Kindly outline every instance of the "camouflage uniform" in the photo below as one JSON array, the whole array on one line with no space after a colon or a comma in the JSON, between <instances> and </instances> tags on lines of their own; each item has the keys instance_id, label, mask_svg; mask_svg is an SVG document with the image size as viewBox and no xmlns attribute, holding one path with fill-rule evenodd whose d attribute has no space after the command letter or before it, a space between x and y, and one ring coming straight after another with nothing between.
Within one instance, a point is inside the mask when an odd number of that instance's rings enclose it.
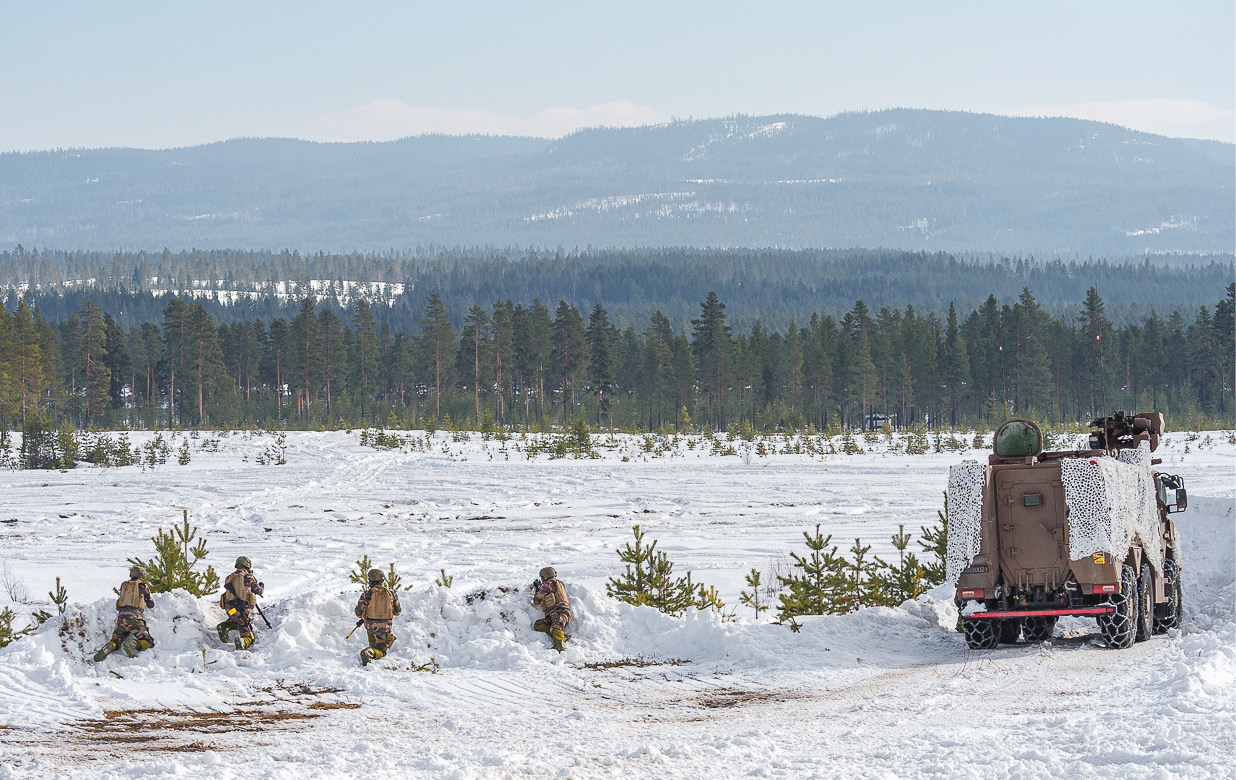
<instances>
[{"instance_id":1,"label":"camouflage uniform","mask_svg":"<svg viewBox=\"0 0 1236 780\"><path fill-rule=\"evenodd\" d=\"M359 599L354 611L357 617L362 618L368 635L370 661L384 656L396 640L393 631L393 619L367 618L365 615L373 600L375 587L385 588L391 595L391 611L393 616L400 616L402 611L397 591L389 588L381 581L375 582L371 580L370 587L364 591ZM363 651L362 660L366 659Z\"/></svg>"},{"instance_id":2,"label":"camouflage uniform","mask_svg":"<svg viewBox=\"0 0 1236 780\"><path fill-rule=\"evenodd\" d=\"M136 566L130 570L130 579L120 585L120 594L115 605L118 612L114 630L110 640L94 654L94 661L101 662L110 654L122 648L129 657L134 657L139 653L154 646L154 641L144 619L144 609L154 607L154 601L149 587L145 581L145 570Z\"/></svg>"},{"instance_id":3,"label":"camouflage uniform","mask_svg":"<svg viewBox=\"0 0 1236 780\"><path fill-rule=\"evenodd\" d=\"M144 642L147 648L154 646L154 640L150 634L144 618L144 609L137 607L119 607L115 626L111 640L118 648L128 636L132 636L140 642ZM154 608L154 602L150 589L145 580L137 580L140 596L144 603L146 608Z\"/></svg>"},{"instance_id":4,"label":"camouflage uniform","mask_svg":"<svg viewBox=\"0 0 1236 780\"><path fill-rule=\"evenodd\" d=\"M532 601L534 605L541 606L545 613L544 617L535 621L533 626L534 630L549 634L554 642L554 649L561 651L565 646L565 641L570 637L564 632L571 619L570 602L563 583L555 575L543 580L535 592Z\"/></svg>"},{"instance_id":5,"label":"camouflage uniform","mask_svg":"<svg viewBox=\"0 0 1236 780\"><path fill-rule=\"evenodd\" d=\"M235 630L240 632L235 644L238 649L247 649L255 639L251 615L257 596L262 595L264 591L264 583L258 581L249 568L237 568L226 580L230 580L238 576L251 595L248 600L238 598L231 588L225 587L220 599L220 605L229 615L228 619L218 624L216 628L222 641L227 642L230 631Z\"/></svg>"}]
</instances>

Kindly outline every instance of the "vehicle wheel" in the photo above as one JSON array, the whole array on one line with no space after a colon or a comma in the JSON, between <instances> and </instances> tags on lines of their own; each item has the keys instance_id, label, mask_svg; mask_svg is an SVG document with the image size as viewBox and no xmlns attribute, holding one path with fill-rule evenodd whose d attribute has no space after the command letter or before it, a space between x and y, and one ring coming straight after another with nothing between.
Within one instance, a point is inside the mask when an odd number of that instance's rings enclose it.
<instances>
[{"instance_id":1,"label":"vehicle wheel","mask_svg":"<svg viewBox=\"0 0 1236 780\"><path fill-rule=\"evenodd\" d=\"M973 650L994 649L999 643L999 621L990 619L961 618L962 628L968 647Z\"/></svg>"},{"instance_id":2,"label":"vehicle wheel","mask_svg":"<svg viewBox=\"0 0 1236 780\"><path fill-rule=\"evenodd\" d=\"M1143 560L1138 581L1138 604L1135 641L1144 641L1152 636L1153 630L1154 595L1152 577L1152 567L1147 561Z\"/></svg>"},{"instance_id":3,"label":"vehicle wheel","mask_svg":"<svg viewBox=\"0 0 1236 780\"><path fill-rule=\"evenodd\" d=\"M1108 602L1116 608L1113 613L1098 616L1098 622L1101 634L1110 647L1121 649L1128 648L1133 644L1136 632L1136 619L1138 596L1138 586L1136 574L1132 566L1126 565L1122 567L1121 580L1121 591Z\"/></svg>"},{"instance_id":4,"label":"vehicle wheel","mask_svg":"<svg viewBox=\"0 0 1236 780\"><path fill-rule=\"evenodd\" d=\"M1155 633L1164 633L1169 629L1179 627L1181 618L1181 587L1179 567L1173 559L1169 558L1164 562L1164 571L1165 589L1167 593L1167 602L1155 606L1154 629Z\"/></svg>"},{"instance_id":5,"label":"vehicle wheel","mask_svg":"<svg viewBox=\"0 0 1236 780\"><path fill-rule=\"evenodd\" d=\"M1021 635L1021 621L1014 619L1000 620L999 639L999 643L1009 644L1018 642Z\"/></svg>"},{"instance_id":6,"label":"vehicle wheel","mask_svg":"<svg viewBox=\"0 0 1236 780\"><path fill-rule=\"evenodd\" d=\"M1058 619L1056 616L1047 616L1043 617L1029 617L1022 620L1022 632L1026 642L1042 642L1051 638Z\"/></svg>"}]
</instances>

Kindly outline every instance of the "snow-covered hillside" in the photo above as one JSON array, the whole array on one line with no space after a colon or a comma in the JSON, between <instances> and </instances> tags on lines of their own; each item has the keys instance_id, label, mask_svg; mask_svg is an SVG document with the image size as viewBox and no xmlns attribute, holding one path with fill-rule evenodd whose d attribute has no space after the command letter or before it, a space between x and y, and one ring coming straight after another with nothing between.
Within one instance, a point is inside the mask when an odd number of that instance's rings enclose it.
<instances>
[{"instance_id":1,"label":"snow-covered hillside","mask_svg":"<svg viewBox=\"0 0 1236 780\"><path fill-rule=\"evenodd\" d=\"M887 558L892 531L934 524L950 464L982 453L896 455L885 442L863 443L867 454L715 454L699 439L654 448L638 437L618 437L591 460L526 458L527 446L440 433L424 448L382 451L360 446L356 432L288 433L285 466L256 465L274 437L242 434L191 439L191 464L43 472L0 471L0 564L37 599L60 575L72 602L66 614L0 652L0 778L53 777L615 777L1228 777L1236 736L1235 446L1230 434L1170 434L1157 455L1188 481L1192 507L1177 519L1185 547L1186 625L1121 652L1102 647L1092 621L1063 621L1053 642L972 654L952 627L957 616L947 587L908 605L806 620L797 633L741 613L736 621L697 611L679 619L607 599L603 582L620 569L615 551L639 522L677 564L736 604L743 574L802 549L802 531L820 526L845 548L857 535ZM158 646L133 661L118 655L97 666L87 659L111 629L113 595L132 555L149 556L151 535L178 520L183 507L209 540L209 562L225 572L236 555L248 555L268 590L263 606L272 624L248 653L221 647L212 628L223 616L213 599L163 593L147 617ZM359 635L347 640L356 593L347 573L366 552L382 566L392 561L408 583L394 654L365 670L358 665ZM526 587L541 565L556 565L575 598L574 640L560 656L532 629ZM450 589L432 584L442 568L455 579ZM39 605L13 604L24 615Z\"/></svg>"}]
</instances>

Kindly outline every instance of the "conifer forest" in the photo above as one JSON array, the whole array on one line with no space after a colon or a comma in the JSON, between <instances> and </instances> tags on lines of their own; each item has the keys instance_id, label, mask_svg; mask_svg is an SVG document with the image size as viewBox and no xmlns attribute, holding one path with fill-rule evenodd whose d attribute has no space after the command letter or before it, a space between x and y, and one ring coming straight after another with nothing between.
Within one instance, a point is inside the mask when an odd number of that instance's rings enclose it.
<instances>
[{"instance_id":1,"label":"conifer forest","mask_svg":"<svg viewBox=\"0 0 1236 780\"><path fill-rule=\"evenodd\" d=\"M693 316L676 322L656 308L645 320L621 328L612 321L604 299L583 307L564 301L504 300L452 312L438 292L428 292L416 327L392 327L360 296L341 308L303 297L292 315L218 320L198 299L168 295L157 317L124 326L125 311L106 309L87 296L80 308L52 321L28 297L14 296L0 317L0 427L13 430L30 424L94 428L224 427L313 428L380 426L395 428L547 427L585 422L594 428L630 430L724 429L743 424L756 430L989 426L1015 414L1051 424L1082 422L1111 409L1164 410L1176 426L1194 429L1229 424L1233 415L1234 283L1206 305L1112 323L1098 289L1090 286L1080 307L1050 315L1028 286L1012 300L990 295L976 308L947 307L947 314L854 302L843 314L814 313L776 328L753 318L748 327L734 327L721 296L702 289Z\"/></svg>"}]
</instances>

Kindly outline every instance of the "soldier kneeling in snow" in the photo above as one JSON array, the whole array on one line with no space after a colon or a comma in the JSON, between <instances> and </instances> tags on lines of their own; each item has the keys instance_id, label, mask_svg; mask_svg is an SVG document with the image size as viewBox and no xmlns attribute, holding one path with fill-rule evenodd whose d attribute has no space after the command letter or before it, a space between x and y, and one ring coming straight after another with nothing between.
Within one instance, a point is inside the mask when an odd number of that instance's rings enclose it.
<instances>
[{"instance_id":1,"label":"soldier kneeling in snow","mask_svg":"<svg viewBox=\"0 0 1236 780\"><path fill-rule=\"evenodd\" d=\"M252 624L251 611L257 603L257 597L264 592L264 583L258 581L252 572L250 558L242 556L235 561L236 570L226 578L224 589L220 597L220 607L224 609L228 615L228 619L218 624L216 628L220 639L224 643L228 642L230 631L237 630L239 634L234 643L236 650L247 649L253 644L255 637Z\"/></svg>"},{"instance_id":2,"label":"soldier kneeling in snow","mask_svg":"<svg viewBox=\"0 0 1236 780\"><path fill-rule=\"evenodd\" d=\"M144 619L144 609L154 607L154 602L150 589L145 580L146 572L142 567L134 565L129 571L130 579L121 584L116 605L118 612L116 623L111 640L94 655L94 661L100 662L117 649L123 649L128 657L133 658L140 652L152 647L154 643Z\"/></svg>"},{"instance_id":3,"label":"soldier kneeling in snow","mask_svg":"<svg viewBox=\"0 0 1236 780\"><path fill-rule=\"evenodd\" d=\"M565 643L570 637L564 630L571 620L570 603L564 584L557 578L556 570L552 567L545 567L538 572L540 577L533 585L534 593L532 603L539 606L544 610L545 617L534 621L533 630L549 634L553 641L553 649L562 652L565 648Z\"/></svg>"},{"instance_id":4,"label":"soldier kneeling in snow","mask_svg":"<svg viewBox=\"0 0 1236 780\"><path fill-rule=\"evenodd\" d=\"M369 646L361 651L360 656L362 665L384 657L396 640L393 632L392 619L402 613L397 592L385 585L386 577L385 573L379 569L373 568L368 573L369 588L363 592L355 608L356 617L363 619L368 636Z\"/></svg>"}]
</instances>

